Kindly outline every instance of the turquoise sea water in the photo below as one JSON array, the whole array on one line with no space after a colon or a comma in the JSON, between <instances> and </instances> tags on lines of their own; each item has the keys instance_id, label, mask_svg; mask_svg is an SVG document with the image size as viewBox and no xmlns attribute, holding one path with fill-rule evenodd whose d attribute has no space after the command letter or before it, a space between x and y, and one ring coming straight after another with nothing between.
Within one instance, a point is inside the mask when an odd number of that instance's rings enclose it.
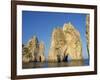
<instances>
[{"instance_id":1,"label":"turquoise sea water","mask_svg":"<svg viewBox=\"0 0 100 80\"><path fill-rule=\"evenodd\" d=\"M83 60L75 60L71 61L71 60L67 62L47 62L49 61L41 62L35 62L23 63L22 66L23 69L36 68L44 68L57 67L67 67L80 66L88 66L89 64L89 60L87 59Z\"/></svg>"}]
</instances>

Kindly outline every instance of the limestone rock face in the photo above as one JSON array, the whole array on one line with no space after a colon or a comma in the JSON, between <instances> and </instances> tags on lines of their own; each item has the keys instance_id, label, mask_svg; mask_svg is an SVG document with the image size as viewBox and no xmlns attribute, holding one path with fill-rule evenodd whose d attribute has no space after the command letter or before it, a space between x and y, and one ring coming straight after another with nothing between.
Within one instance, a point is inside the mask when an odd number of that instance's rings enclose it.
<instances>
[{"instance_id":1,"label":"limestone rock face","mask_svg":"<svg viewBox=\"0 0 100 80\"><path fill-rule=\"evenodd\" d=\"M53 30L52 34L51 45L49 53L49 57L48 60L51 61L62 61L63 59L63 52L62 54L61 49L65 44L66 43L64 34L62 29L58 28L57 28Z\"/></svg>"},{"instance_id":2,"label":"limestone rock face","mask_svg":"<svg viewBox=\"0 0 100 80\"><path fill-rule=\"evenodd\" d=\"M48 59L50 61L59 61L57 62L62 61L67 61L68 56L73 60L83 59L82 58L82 46L80 36L80 34L74 27L71 23L67 23L69 24L64 24L63 29L59 28L54 29L52 33L52 36L50 49Z\"/></svg>"},{"instance_id":3,"label":"limestone rock face","mask_svg":"<svg viewBox=\"0 0 100 80\"><path fill-rule=\"evenodd\" d=\"M66 43L67 49L65 53L65 55L69 55L71 58L71 59L75 60L82 59L82 45L80 35L81 34L77 31L79 30L76 30L74 26L69 22L68 24L64 24L63 29L63 30L67 44Z\"/></svg>"},{"instance_id":4,"label":"limestone rock face","mask_svg":"<svg viewBox=\"0 0 100 80\"><path fill-rule=\"evenodd\" d=\"M39 42L36 36L33 37L29 40L28 43L23 47L22 51L23 51L23 56L22 57L23 62L29 62L29 61L44 61L46 59L44 58L44 44L43 43L39 43ZM38 60L39 59L39 56L41 60ZM43 47L41 48L41 46ZM43 49L43 50L42 49ZM42 52L41 51L42 51ZM40 53L41 52L41 53Z\"/></svg>"},{"instance_id":5,"label":"limestone rock face","mask_svg":"<svg viewBox=\"0 0 100 80\"><path fill-rule=\"evenodd\" d=\"M90 38L89 40L90 34L88 33L90 33L89 29L90 31L90 16L88 14L86 17L86 33L87 45L88 57L89 55L89 49L90 41L89 43Z\"/></svg>"},{"instance_id":6,"label":"limestone rock face","mask_svg":"<svg viewBox=\"0 0 100 80\"><path fill-rule=\"evenodd\" d=\"M45 61L44 53L45 49L44 44L45 43L41 42L39 44L39 51L37 57L37 61L43 61L41 62Z\"/></svg>"}]
</instances>

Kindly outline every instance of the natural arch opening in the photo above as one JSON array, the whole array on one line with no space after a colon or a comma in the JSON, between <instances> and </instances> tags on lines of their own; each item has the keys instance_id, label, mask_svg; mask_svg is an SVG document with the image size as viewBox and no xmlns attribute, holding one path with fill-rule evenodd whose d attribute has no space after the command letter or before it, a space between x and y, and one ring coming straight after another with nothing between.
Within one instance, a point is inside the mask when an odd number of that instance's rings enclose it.
<instances>
[{"instance_id":1,"label":"natural arch opening","mask_svg":"<svg viewBox=\"0 0 100 80\"><path fill-rule=\"evenodd\" d=\"M66 55L65 53L63 59L64 62L69 62L67 61L71 60L71 55L69 54Z\"/></svg>"},{"instance_id":2,"label":"natural arch opening","mask_svg":"<svg viewBox=\"0 0 100 80\"><path fill-rule=\"evenodd\" d=\"M41 57L40 55L39 60L41 63Z\"/></svg>"},{"instance_id":3,"label":"natural arch opening","mask_svg":"<svg viewBox=\"0 0 100 80\"><path fill-rule=\"evenodd\" d=\"M64 56L64 57L63 61L66 62L68 62L68 55Z\"/></svg>"},{"instance_id":4,"label":"natural arch opening","mask_svg":"<svg viewBox=\"0 0 100 80\"><path fill-rule=\"evenodd\" d=\"M59 55L57 55L57 61L60 62L61 62L61 56Z\"/></svg>"}]
</instances>

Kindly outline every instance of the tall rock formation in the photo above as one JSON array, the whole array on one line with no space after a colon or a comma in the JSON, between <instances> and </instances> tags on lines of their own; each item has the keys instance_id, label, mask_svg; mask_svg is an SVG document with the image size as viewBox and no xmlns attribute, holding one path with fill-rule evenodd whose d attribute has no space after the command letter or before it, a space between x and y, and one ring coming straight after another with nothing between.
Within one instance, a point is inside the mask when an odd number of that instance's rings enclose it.
<instances>
[{"instance_id":1,"label":"tall rock formation","mask_svg":"<svg viewBox=\"0 0 100 80\"><path fill-rule=\"evenodd\" d=\"M44 58L44 48L39 47L42 45L44 47L44 44L39 43L38 38L36 36L34 36L28 41L28 43L23 47L23 50L22 50L23 51L23 56L22 57L23 62L29 62L29 61L44 61L45 58ZM38 60L39 57L41 58L41 60ZM41 57L41 56L43 56ZM43 50L42 50L43 49ZM42 51L42 52L41 51ZM41 53L40 52L41 52ZM40 55L40 56L39 56Z\"/></svg>"},{"instance_id":2,"label":"tall rock formation","mask_svg":"<svg viewBox=\"0 0 100 80\"><path fill-rule=\"evenodd\" d=\"M27 46L30 52L31 56L30 60L31 58L31 61L35 61L36 59L35 55L36 56L37 56L39 45L38 46L39 43L38 38L35 36L34 36L28 41Z\"/></svg>"},{"instance_id":3,"label":"tall rock formation","mask_svg":"<svg viewBox=\"0 0 100 80\"><path fill-rule=\"evenodd\" d=\"M41 61L39 62L43 61L41 62L45 61L45 57L44 53L45 49L44 44L42 41L39 43L39 51L37 55L37 59L36 57L37 61Z\"/></svg>"},{"instance_id":4,"label":"tall rock formation","mask_svg":"<svg viewBox=\"0 0 100 80\"><path fill-rule=\"evenodd\" d=\"M90 28L90 16L88 14L86 17L86 35L87 45L88 57L90 56L89 51L90 39L89 40L90 34L90 30L89 32Z\"/></svg>"},{"instance_id":5,"label":"tall rock formation","mask_svg":"<svg viewBox=\"0 0 100 80\"><path fill-rule=\"evenodd\" d=\"M68 24L64 24L63 29L59 28L54 29L52 33L52 36L50 49L48 59L50 61L57 61L58 62L63 61L67 61L68 57L68 56L73 60L77 60L82 59L82 46L80 37L80 33L75 29L73 25L69 22Z\"/></svg>"},{"instance_id":6,"label":"tall rock formation","mask_svg":"<svg viewBox=\"0 0 100 80\"><path fill-rule=\"evenodd\" d=\"M65 44L66 43L64 34L62 29L61 28L58 28L54 29L52 33L51 44L49 54L48 60L51 61L59 61L57 62L63 61L63 53L61 52L62 50L61 51L62 48Z\"/></svg>"},{"instance_id":7,"label":"tall rock formation","mask_svg":"<svg viewBox=\"0 0 100 80\"><path fill-rule=\"evenodd\" d=\"M68 54L71 58L71 59L75 60L82 59L82 46L80 34L78 31L79 30L76 30L74 26L69 22L68 24L64 24L63 29L63 30L67 44L66 43L67 49L65 53L66 57Z\"/></svg>"}]
</instances>

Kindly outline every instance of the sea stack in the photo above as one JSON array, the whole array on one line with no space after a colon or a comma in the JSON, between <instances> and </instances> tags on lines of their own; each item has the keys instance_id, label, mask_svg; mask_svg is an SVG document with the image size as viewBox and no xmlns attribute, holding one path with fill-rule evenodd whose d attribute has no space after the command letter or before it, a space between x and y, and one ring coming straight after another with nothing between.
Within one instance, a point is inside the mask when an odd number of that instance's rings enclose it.
<instances>
[{"instance_id":1,"label":"sea stack","mask_svg":"<svg viewBox=\"0 0 100 80\"><path fill-rule=\"evenodd\" d=\"M64 56L62 52L62 49L63 47L66 43L64 34L62 29L60 28L55 28L52 33L51 42L50 51L49 52L48 61L53 62L57 61L55 62L59 61L57 62L63 61L63 56Z\"/></svg>"},{"instance_id":2,"label":"sea stack","mask_svg":"<svg viewBox=\"0 0 100 80\"><path fill-rule=\"evenodd\" d=\"M44 43L41 41L39 44L39 48L38 52L39 51L36 59L38 60L36 61L44 62L45 61L45 57L44 53L45 49Z\"/></svg>"},{"instance_id":3,"label":"sea stack","mask_svg":"<svg viewBox=\"0 0 100 80\"><path fill-rule=\"evenodd\" d=\"M28 43L23 47L23 56L22 57L23 62L30 62L30 61L40 61L41 62L41 61L44 61L46 59L44 58L44 44L40 42L39 44L39 42L37 36L34 36L29 40ZM42 48L41 47L42 46ZM43 50L42 49L43 49ZM41 52L41 53L40 53Z\"/></svg>"},{"instance_id":4,"label":"sea stack","mask_svg":"<svg viewBox=\"0 0 100 80\"><path fill-rule=\"evenodd\" d=\"M89 40L90 34L90 30L89 32L90 28L90 16L88 14L86 17L86 34L87 46L88 56L88 58L90 54L89 53L89 48L90 46L89 47L90 43L90 38Z\"/></svg>"},{"instance_id":5,"label":"sea stack","mask_svg":"<svg viewBox=\"0 0 100 80\"><path fill-rule=\"evenodd\" d=\"M48 61L54 62L67 61L68 60L68 56L73 60L82 60L83 59L82 54L82 46L80 34L78 30L76 30L74 26L69 22L70 23L65 24L67 23L64 24L63 29L62 28L58 28L54 29L52 33L51 43L48 59Z\"/></svg>"},{"instance_id":6,"label":"sea stack","mask_svg":"<svg viewBox=\"0 0 100 80\"><path fill-rule=\"evenodd\" d=\"M65 24L64 23L63 30L65 37L67 49L65 53L66 57L68 54L72 60L81 60L83 58L82 55L82 46L80 34L78 30L76 29L75 28L71 23L70 21L69 23Z\"/></svg>"}]
</instances>

